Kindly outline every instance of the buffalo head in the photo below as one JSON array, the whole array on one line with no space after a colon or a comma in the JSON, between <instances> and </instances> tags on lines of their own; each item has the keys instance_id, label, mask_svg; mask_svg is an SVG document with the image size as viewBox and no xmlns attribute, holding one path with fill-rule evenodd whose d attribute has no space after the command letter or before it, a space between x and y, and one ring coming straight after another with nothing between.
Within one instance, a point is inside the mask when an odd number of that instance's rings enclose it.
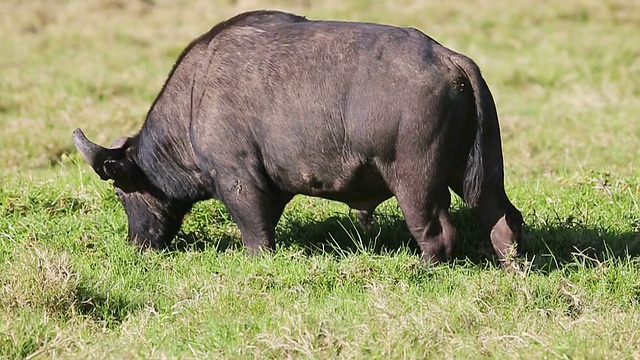
<instances>
[{"instance_id":1,"label":"buffalo head","mask_svg":"<svg viewBox=\"0 0 640 360\"><path fill-rule=\"evenodd\" d=\"M128 237L129 241L142 247L160 249L165 248L179 230L184 216L191 207L181 202L171 200L158 188L151 184L144 172L137 163L135 149L136 138L123 137L116 140L109 149L89 141L80 128L73 132L74 143L79 152L99 176L105 181L112 180L115 191L126 212L128 219Z\"/></svg>"}]
</instances>

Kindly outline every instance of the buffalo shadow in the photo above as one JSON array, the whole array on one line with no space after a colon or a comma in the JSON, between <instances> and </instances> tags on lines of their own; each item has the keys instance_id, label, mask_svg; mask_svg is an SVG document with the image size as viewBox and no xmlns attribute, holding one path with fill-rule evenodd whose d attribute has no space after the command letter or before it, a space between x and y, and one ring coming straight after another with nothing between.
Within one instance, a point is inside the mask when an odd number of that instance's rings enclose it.
<instances>
[{"instance_id":1,"label":"buffalo shadow","mask_svg":"<svg viewBox=\"0 0 640 360\"><path fill-rule=\"evenodd\" d=\"M277 229L276 240L276 247L294 247L302 249L308 255L323 253L339 257L364 251L379 254L391 254L401 251L407 251L418 256L420 252L418 245L411 235L401 214L382 211L376 212L374 223L369 231L364 230L358 223L354 211L331 216L318 221L311 220L297 221L281 221ZM640 235L638 231L620 233L609 229L585 224L570 218L566 221L547 224L524 225L522 250L525 257L530 263L533 269L544 272L563 268L567 263L573 263L577 260L595 263L609 259L622 259L640 257ZM455 255L455 262L469 262L479 266L490 264L497 265L498 261L488 236L483 232L471 210L464 208L452 209L451 216L461 236ZM206 229L199 229L194 232L186 233L181 232L170 249L181 251L201 251L214 246L219 253L229 250L241 250L243 246L239 237L226 234L214 238L208 235Z\"/></svg>"},{"instance_id":2,"label":"buffalo shadow","mask_svg":"<svg viewBox=\"0 0 640 360\"><path fill-rule=\"evenodd\" d=\"M101 289L97 284L81 283L75 290L76 305L75 309L77 313L94 321L101 324L107 328L112 330L120 326L125 319L130 315L136 313L144 308L148 304L135 298L130 298L123 294L105 289Z\"/></svg>"},{"instance_id":3,"label":"buffalo shadow","mask_svg":"<svg viewBox=\"0 0 640 360\"><path fill-rule=\"evenodd\" d=\"M640 257L640 232L616 232L609 229L580 223L570 219L568 222L548 225L534 224L524 226L522 248L524 257L531 263L533 269L544 271L559 269L577 260L595 263L610 259L621 259ZM370 251L378 254L391 253L405 249L417 255L421 252L409 231L401 214L377 213L375 223L371 231L366 232L357 225L354 213L331 217L319 222L308 224L291 223L284 233L280 233L278 240L285 245L301 245L311 252L318 249L339 255L346 253L361 251ZM469 262L481 266L489 263L497 265L498 261L489 238L481 228L472 211L466 208L459 208L451 212L452 219L459 231L461 238L455 253L455 262Z\"/></svg>"}]
</instances>

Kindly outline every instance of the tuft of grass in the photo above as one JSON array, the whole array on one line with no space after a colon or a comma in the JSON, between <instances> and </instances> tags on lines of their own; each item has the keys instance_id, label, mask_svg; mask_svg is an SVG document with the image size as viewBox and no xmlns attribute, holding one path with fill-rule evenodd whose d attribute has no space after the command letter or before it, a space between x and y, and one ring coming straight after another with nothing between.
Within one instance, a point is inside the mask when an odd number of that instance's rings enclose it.
<instances>
[{"instance_id":1,"label":"tuft of grass","mask_svg":"<svg viewBox=\"0 0 640 360\"><path fill-rule=\"evenodd\" d=\"M51 251L33 246L28 246L17 251L14 255L5 260L6 271L2 273L2 280L3 286L0 290L0 305L7 309L40 309L53 316L64 314L74 315L75 301L75 293L78 283L78 277L71 267L68 255L64 253L55 253Z\"/></svg>"}]
</instances>

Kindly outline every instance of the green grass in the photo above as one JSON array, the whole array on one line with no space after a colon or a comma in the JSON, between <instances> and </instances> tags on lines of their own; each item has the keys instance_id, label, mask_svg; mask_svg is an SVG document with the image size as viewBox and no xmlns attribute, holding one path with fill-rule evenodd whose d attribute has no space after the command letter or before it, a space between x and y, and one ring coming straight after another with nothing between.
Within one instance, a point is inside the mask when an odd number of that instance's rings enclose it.
<instances>
[{"instance_id":1,"label":"green grass","mask_svg":"<svg viewBox=\"0 0 640 360\"><path fill-rule=\"evenodd\" d=\"M113 0L9 1L0 2L0 321L0 358L528 358L640 358L640 129L640 44L640 2L614 0L425 2L421 1L262 1L129 1ZM527 257L513 275L495 264L492 248L469 212L455 199L452 214L465 239L454 262L434 267L422 264L394 199L382 205L374 231L367 235L354 224L355 217L344 204L299 196L288 206L279 225L276 253L250 258L239 241L239 231L220 202L199 203L189 215L171 252L141 252L126 243L126 217L109 185L99 180L73 149L70 133L79 126L101 144L135 132L179 53L189 41L225 17L252 8L280 8L304 14L311 18L352 19L413 26L477 60L494 94L500 115L509 195L526 218L525 247Z\"/></svg>"}]
</instances>

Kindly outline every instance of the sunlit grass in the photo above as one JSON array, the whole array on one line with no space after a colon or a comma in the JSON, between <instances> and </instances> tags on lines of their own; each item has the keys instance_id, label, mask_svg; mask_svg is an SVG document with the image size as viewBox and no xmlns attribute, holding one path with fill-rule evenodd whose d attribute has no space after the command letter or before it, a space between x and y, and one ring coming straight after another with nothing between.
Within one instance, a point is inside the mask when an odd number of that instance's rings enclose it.
<instances>
[{"instance_id":1,"label":"sunlit grass","mask_svg":"<svg viewBox=\"0 0 640 360\"><path fill-rule=\"evenodd\" d=\"M373 358L639 358L640 244L640 127L640 47L637 43L640 3L612 0L447 2L403 1L168 1L164 0L0 1L0 320L0 358ZM177 56L189 41L226 17L251 8L287 9L312 18L372 21L417 27L441 42L476 59L494 94L500 112L508 192L527 222L524 247L528 255L514 275L504 272L494 261L492 248L470 213L454 198L453 219L465 238L453 263L432 268L420 261L395 199L382 204L372 233L361 231L347 206L329 201L298 196L287 208L278 227L276 252L250 258L241 245L239 232L223 205L215 201L201 202L190 212L171 252L141 252L125 243L127 219L109 185L101 181L74 151L70 134L79 125L101 144L137 130Z\"/></svg>"}]
</instances>

